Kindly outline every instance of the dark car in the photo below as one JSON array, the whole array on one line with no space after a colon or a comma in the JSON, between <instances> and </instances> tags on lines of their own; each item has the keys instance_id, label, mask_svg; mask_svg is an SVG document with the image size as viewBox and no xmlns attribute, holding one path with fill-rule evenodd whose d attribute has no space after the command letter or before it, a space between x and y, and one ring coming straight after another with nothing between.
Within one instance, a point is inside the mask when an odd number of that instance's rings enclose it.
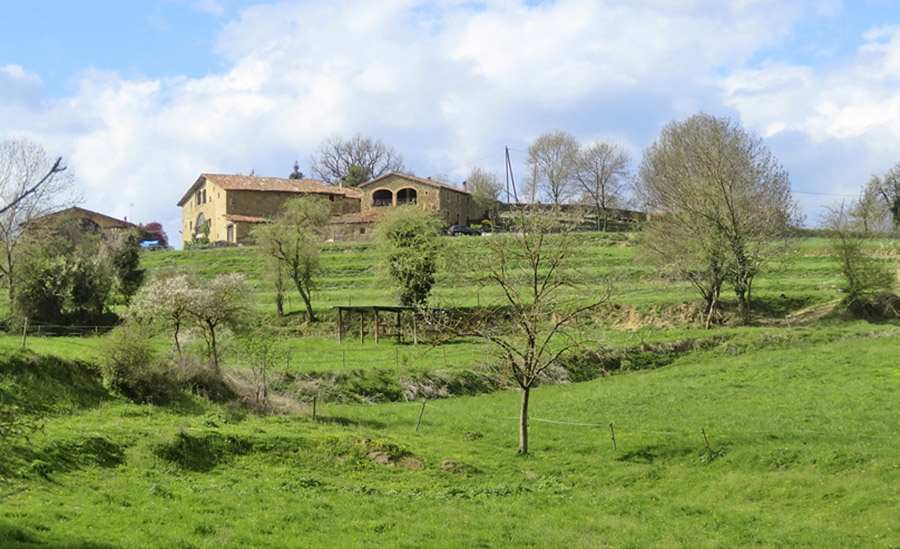
<instances>
[{"instance_id":1,"label":"dark car","mask_svg":"<svg viewBox=\"0 0 900 549\"><path fill-rule=\"evenodd\" d=\"M447 231L449 235L453 236L464 235L482 235L481 231L478 230L465 225L455 225L450 227Z\"/></svg>"}]
</instances>

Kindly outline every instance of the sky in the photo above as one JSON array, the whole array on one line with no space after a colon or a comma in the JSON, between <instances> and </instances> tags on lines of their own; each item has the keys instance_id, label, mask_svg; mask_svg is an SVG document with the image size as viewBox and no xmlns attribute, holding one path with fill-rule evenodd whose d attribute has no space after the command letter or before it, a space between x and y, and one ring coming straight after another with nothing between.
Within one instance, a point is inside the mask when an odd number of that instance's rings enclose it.
<instances>
[{"instance_id":1,"label":"sky","mask_svg":"<svg viewBox=\"0 0 900 549\"><path fill-rule=\"evenodd\" d=\"M75 175L86 208L138 222L160 221L174 243L181 241L178 201L201 173L236 173L288 177L296 160L308 175L310 154L328 137L359 134L383 141L402 154L408 171L422 177L443 177L458 185L475 166L505 174L505 147L509 147L516 181L524 181L528 145L542 133L564 129L584 143L611 139L628 147L635 171L643 153L666 124L702 112L730 118L761 138L790 173L793 195L813 227L825 206L852 200L873 174L885 172L900 160L900 2L893 0L354 0L272 2L244 0L35 0L5 3L0 26L0 139L27 139L41 144L52 157L60 156Z\"/></svg>"}]
</instances>

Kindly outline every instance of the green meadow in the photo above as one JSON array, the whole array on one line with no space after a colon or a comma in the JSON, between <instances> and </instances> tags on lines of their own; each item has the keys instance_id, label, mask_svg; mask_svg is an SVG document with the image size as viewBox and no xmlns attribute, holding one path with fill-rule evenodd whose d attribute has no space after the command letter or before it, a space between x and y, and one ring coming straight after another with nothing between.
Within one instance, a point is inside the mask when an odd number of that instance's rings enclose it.
<instances>
[{"instance_id":1,"label":"green meadow","mask_svg":"<svg viewBox=\"0 0 900 549\"><path fill-rule=\"evenodd\" d=\"M326 244L323 248L324 274L312 302L323 321L308 325L294 293L285 319L275 319L272 295L251 247L151 254L143 262L153 272L173 267L209 275L243 271L256 295L253 322L279 334L283 361L273 366L274 413L259 414L234 401L216 402L185 392L163 407L137 404L103 388L98 373L97 337L44 337L0 336L0 402L40 428L23 437L0 439L0 547L769 547L900 547L900 381L900 324L847 319L836 307L841 283L824 239L796 239L755 285L755 324L702 330L690 286L665 278L639 258L632 234L579 234L578 266L585 296L601 291L612 277L613 301L583 326L591 356L610 357L603 368L575 361L562 365L555 377L532 392L529 455L515 455L520 394L500 376L492 350L476 339L447 340L425 330L414 346L405 325L401 344L388 334L376 346L369 325L363 343L354 324L338 345L333 306L393 304L393 296L378 274L376 249L370 244ZM476 267L485 241L477 238L445 239L457 264L439 275L432 300L461 309L485 305L499 298L495 289L482 284ZM239 379L245 372L238 346L225 344L226 371ZM895 240L871 241L871 250L888 261L896 255ZM172 345L163 332L157 336L161 351Z\"/></svg>"}]
</instances>

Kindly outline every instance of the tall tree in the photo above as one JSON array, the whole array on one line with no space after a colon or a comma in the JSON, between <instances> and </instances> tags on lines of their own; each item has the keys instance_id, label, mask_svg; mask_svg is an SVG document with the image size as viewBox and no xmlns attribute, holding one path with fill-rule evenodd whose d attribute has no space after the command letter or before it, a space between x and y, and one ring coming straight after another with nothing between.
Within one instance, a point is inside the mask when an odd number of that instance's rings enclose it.
<instances>
[{"instance_id":1,"label":"tall tree","mask_svg":"<svg viewBox=\"0 0 900 549\"><path fill-rule=\"evenodd\" d=\"M361 183L393 171L404 171L403 157L390 146L381 141L362 136L358 133L349 139L336 135L323 141L311 158L311 169L313 174L321 180L331 184L345 184L349 186L356 186Z\"/></svg>"},{"instance_id":2,"label":"tall tree","mask_svg":"<svg viewBox=\"0 0 900 549\"><path fill-rule=\"evenodd\" d=\"M623 145L613 142L596 142L580 149L578 160L578 167L575 178L585 196L594 207L597 218L597 229L608 230L610 208L621 202L626 177L628 176L628 165L630 161L630 156Z\"/></svg>"},{"instance_id":3,"label":"tall tree","mask_svg":"<svg viewBox=\"0 0 900 549\"><path fill-rule=\"evenodd\" d=\"M395 287L401 306L425 305L434 283L441 251L440 229L441 221L430 213L414 206L401 206L384 216L378 225L377 232L385 269Z\"/></svg>"},{"instance_id":4,"label":"tall tree","mask_svg":"<svg viewBox=\"0 0 900 549\"><path fill-rule=\"evenodd\" d=\"M573 195L574 189L573 185L578 168L578 160L580 145L575 137L563 130L541 134L529 148L527 161L530 177L528 182L532 203L537 198L538 192L546 195L553 204L558 206Z\"/></svg>"},{"instance_id":5,"label":"tall tree","mask_svg":"<svg viewBox=\"0 0 900 549\"><path fill-rule=\"evenodd\" d=\"M316 319L311 303L312 293L315 287L315 278L319 270L319 246L324 228L331 215L330 203L318 197L300 196L285 203L282 214L269 223L257 227L253 233L258 242L259 252L272 259L271 268L281 268L288 277L293 281L305 304L309 321L313 323Z\"/></svg>"},{"instance_id":6,"label":"tall tree","mask_svg":"<svg viewBox=\"0 0 900 549\"><path fill-rule=\"evenodd\" d=\"M894 231L900 229L900 161L894 167L889 170L882 176L873 176L869 184L881 196L886 208L890 213Z\"/></svg>"},{"instance_id":7,"label":"tall tree","mask_svg":"<svg viewBox=\"0 0 900 549\"><path fill-rule=\"evenodd\" d=\"M528 414L531 389L539 382L542 374L562 356L583 344L575 327L580 316L608 301L609 291L599 295L578 295L582 279L575 267L575 240L571 238L573 226L561 224L559 212L520 210L515 217L520 225L513 231L496 235L487 241L487 249L483 259L489 283L499 288L499 300L481 309L473 318L471 329L499 349L508 371L522 390L519 426L519 453L528 453Z\"/></svg>"},{"instance_id":8,"label":"tall tree","mask_svg":"<svg viewBox=\"0 0 900 549\"><path fill-rule=\"evenodd\" d=\"M292 172L289 176L289 179L296 179L294 180L304 179L304 175L302 171L300 171L299 161L295 161Z\"/></svg>"},{"instance_id":9,"label":"tall tree","mask_svg":"<svg viewBox=\"0 0 900 549\"><path fill-rule=\"evenodd\" d=\"M40 145L26 140L0 140L0 203L3 207L0 211L0 276L5 278L10 300L14 299L17 277L14 269L19 258L18 247L21 241L23 226L33 219L74 204L77 198L74 187L74 178L61 164L61 159L54 162Z\"/></svg>"},{"instance_id":10,"label":"tall tree","mask_svg":"<svg viewBox=\"0 0 900 549\"><path fill-rule=\"evenodd\" d=\"M676 247L695 250L694 257L710 258L709 271L720 268L723 261L727 280L734 288L743 322L749 322L752 283L773 250L771 243L785 234L790 225L798 219L797 209L791 197L788 175L759 137L749 134L729 119L698 113L685 120L668 124L654 143L645 150L636 182L636 190L648 209L660 211L659 215L651 215L647 225L656 226L649 236L665 240L650 250L659 250L666 245L675 247L674 238L686 239Z\"/></svg>"},{"instance_id":11,"label":"tall tree","mask_svg":"<svg viewBox=\"0 0 900 549\"><path fill-rule=\"evenodd\" d=\"M127 232L113 244L112 253L112 264L115 275L117 290L125 302L126 308L130 306L133 297L143 283L146 275L146 270L140 267L139 234L133 230Z\"/></svg>"},{"instance_id":12,"label":"tall tree","mask_svg":"<svg viewBox=\"0 0 900 549\"><path fill-rule=\"evenodd\" d=\"M479 167L475 167L469 173L466 180L469 189L472 194L472 202L474 207L477 208L479 216L486 214L493 220L493 214L499 202L500 193L502 189L502 185L497 174L490 172Z\"/></svg>"}]
</instances>

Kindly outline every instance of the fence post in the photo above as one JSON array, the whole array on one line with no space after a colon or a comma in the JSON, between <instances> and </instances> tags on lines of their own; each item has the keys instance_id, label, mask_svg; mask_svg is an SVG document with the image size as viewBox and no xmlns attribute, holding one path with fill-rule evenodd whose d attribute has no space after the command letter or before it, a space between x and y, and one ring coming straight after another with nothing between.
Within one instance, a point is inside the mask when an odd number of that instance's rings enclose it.
<instances>
[{"instance_id":1,"label":"fence post","mask_svg":"<svg viewBox=\"0 0 900 549\"><path fill-rule=\"evenodd\" d=\"M425 408L426 404L426 400L423 399L422 405L415 428L415 432L418 432L419 428Z\"/></svg>"},{"instance_id":2,"label":"fence post","mask_svg":"<svg viewBox=\"0 0 900 549\"><path fill-rule=\"evenodd\" d=\"M316 419L316 418L317 399L314 395L313 399L312 416L313 421L317 420Z\"/></svg>"},{"instance_id":3,"label":"fence post","mask_svg":"<svg viewBox=\"0 0 900 549\"><path fill-rule=\"evenodd\" d=\"M610 429L612 444L613 442L614 451L617 451L617 447L616 443L614 427L612 421L609 425Z\"/></svg>"},{"instance_id":4,"label":"fence post","mask_svg":"<svg viewBox=\"0 0 900 549\"><path fill-rule=\"evenodd\" d=\"M26 343L28 324L28 317L26 317L24 323L22 339L22 347L25 347Z\"/></svg>"}]
</instances>

